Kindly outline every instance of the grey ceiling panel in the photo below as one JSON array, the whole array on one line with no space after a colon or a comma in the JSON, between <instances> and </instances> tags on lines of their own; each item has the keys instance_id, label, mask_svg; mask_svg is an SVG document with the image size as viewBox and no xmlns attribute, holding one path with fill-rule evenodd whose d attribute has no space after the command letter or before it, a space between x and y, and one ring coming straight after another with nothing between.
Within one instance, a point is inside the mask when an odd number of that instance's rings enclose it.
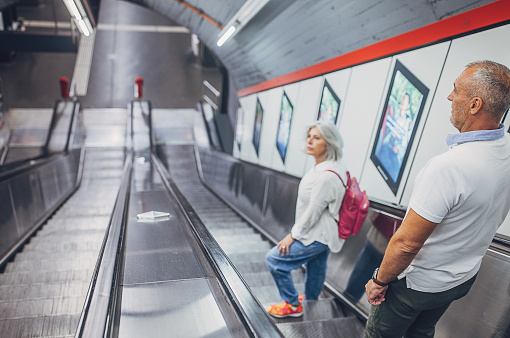
<instances>
[{"instance_id":1,"label":"grey ceiling panel","mask_svg":"<svg viewBox=\"0 0 510 338\"><path fill-rule=\"evenodd\" d=\"M176 1L164 0L132 0L160 12L179 24L185 26L198 35L202 42L212 50L228 70L232 78L234 87L239 90L259 83L318 63L463 12L492 2L492 0L438 0L434 1L378 0L272 0L235 36L221 47L215 46L220 28ZM186 0L189 4L198 8L215 20L225 25L245 2L244 0Z\"/></svg>"}]
</instances>

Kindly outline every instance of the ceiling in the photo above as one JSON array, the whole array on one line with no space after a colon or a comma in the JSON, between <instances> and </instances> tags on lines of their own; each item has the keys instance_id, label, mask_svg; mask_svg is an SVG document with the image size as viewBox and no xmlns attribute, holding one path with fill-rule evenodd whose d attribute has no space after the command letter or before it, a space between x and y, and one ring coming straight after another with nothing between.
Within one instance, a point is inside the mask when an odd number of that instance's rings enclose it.
<instances>
[{"instance_id":1,"label":"ceiling","mask_svg":"<svg viewBox=\"0 0 510 338\"><path fill-rule=\"evenodd\" d=\"M166 16L178 24L189 28L216 55L229 72L233 86L238 90L284 75L423 26L492 2L488 0L285 0L272 0L238 33L221 47L216 46L220 29L207 19L175 0L128 0L154 10ZM226 24L243 5L246 0L186 0L185 3L203 11L205 15L222 24Z\"/></svg>"}]
</instances>

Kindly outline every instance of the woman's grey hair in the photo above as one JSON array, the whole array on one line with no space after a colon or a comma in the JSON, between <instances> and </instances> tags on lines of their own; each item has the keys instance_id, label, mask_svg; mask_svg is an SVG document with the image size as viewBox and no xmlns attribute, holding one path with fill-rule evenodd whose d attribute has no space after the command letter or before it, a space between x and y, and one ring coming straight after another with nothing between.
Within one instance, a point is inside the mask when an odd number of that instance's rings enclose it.
<instances>
[{"instance_id":1,"label":"woman's grey hair","mask_svg":"<svg viewBox=\"0 0 510 338\"><path fill-rule=\"evenodd\" d=\"M475 68L470 80L472 85L468 88L468 93L471 98L479 96L485 104L485 109L490 116L495 120L500 121L503 115L510 107L510 70L505 66L496 62L486 60L469 63L465 68Z\"/></svg>"},{"instance_id":2,"label":"woman's grey hair","mask_svg":"<svg viewBox=\"0 0 510 338\"><path fill-rule=\"evenodd\" d=\"M317 121L307 127L306 130L305 139L307 138L309 133L312 128L316 127L324 139L326 143L327 150L325 156L326 160L334 160L336 161L341 159L343 155L342 151L344 143L339 131L333 123L328 121Z\"/></svg>"}]
</instances>

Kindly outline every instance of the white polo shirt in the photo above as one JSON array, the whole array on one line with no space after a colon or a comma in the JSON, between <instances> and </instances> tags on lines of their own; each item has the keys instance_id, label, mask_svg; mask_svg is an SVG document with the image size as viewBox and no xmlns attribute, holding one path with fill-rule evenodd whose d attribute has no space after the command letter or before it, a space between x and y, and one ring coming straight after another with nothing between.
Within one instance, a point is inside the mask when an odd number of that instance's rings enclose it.
<instances>
[{"instance_id":1,"label":"white polo shirt","mask_svg":"<svg viewBox=\"0 0 510 338\"><path fill-rule=\"evenodd\" d=\"M459 285L473 277L478 271L483 257L497 230L504 220L510 210L510 136L501 125L499 130L470 132L448 136L448 141L450 148L447 152L433 158L421 170L416 179L413 193L409 205L417 214L438 225L409 266L398 278L406 277L407 285L411 289L424 292L442 292Z\"/></svg>"}]
</instances>

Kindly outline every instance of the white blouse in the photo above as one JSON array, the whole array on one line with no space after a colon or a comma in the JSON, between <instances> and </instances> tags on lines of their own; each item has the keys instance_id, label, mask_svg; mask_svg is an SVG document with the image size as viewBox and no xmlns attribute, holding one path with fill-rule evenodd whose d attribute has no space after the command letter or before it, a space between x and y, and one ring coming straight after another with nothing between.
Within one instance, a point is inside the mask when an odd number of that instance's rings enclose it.
<instances>
[{"instance_id":1,"label":"white blouse","mask_svg":"<svg viewBox=\"0 0 510 338\"><path fill-rule=\"evenodd\" d=\"M302 178L299 185L296 206L296 210L295 223L292 228L291 233L293 238L300 241L306 246L316 241L320 242L328 246L332 252L339 252L341 249L345 240L340 238L338 234L338 217L339 209L345 193L345 189L340 180L335 174L326 170L333 170L341 176L345 183L347 182L346 167L342 161L325 161L316 165L308 172Z\"/></svg>"}]
</instances>

